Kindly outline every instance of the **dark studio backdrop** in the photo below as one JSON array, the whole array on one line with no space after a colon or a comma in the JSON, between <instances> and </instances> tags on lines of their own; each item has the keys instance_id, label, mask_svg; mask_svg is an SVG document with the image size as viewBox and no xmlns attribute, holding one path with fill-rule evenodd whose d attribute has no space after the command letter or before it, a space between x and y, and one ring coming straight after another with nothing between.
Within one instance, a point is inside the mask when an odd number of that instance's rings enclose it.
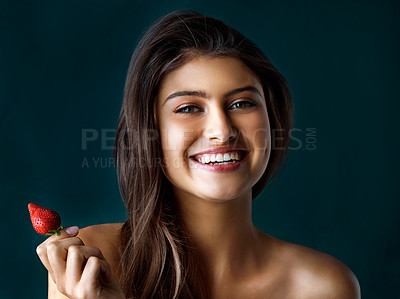
<instances>
[{"instance_id":1,"label":"dark studio backdrop","mask_svg":"<svg viewBox=\"0 0 400 299\"><path fill-rule=\"evenodd\" d=\"M33 231L29 220L27 204L33 202L61 212L63 224L84 227L92 224L124 221L125 213L118 189L115 170L112 164L112 142L121 104L126 73L131 55L142 33L158 18L174 10L188 8L222 20L253 40L267 55L287 79L292 90L296 116L295 128L288 163L275 183L253 202L253 218L256 226L272 236L323 251L343 261L357 276L361 286L363 298L400 298L400 260L398 171L399 167L397 118L400 106L398 93L399 73L399 5L392 1L123 1L0 1L0 81L1 165L0 169L1 227L1 277L0 298L45 298L47 290L47 273L35 253L35 247L45 239Z\"/></svg>"}]
</instances>

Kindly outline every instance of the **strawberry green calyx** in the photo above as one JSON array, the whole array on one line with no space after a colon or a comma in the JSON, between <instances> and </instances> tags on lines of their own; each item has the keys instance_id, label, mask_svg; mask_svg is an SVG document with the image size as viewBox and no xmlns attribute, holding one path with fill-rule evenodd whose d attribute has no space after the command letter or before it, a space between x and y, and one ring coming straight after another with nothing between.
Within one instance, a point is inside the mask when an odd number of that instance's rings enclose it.
<instances>
[{"instance_id":1,"label":"strawberry green calyx","mask_svg":"<svg viewBox=\"0 0 400 299\"><path fill-rule=\"evenodd\" d=\"M51 235L56 234L58 236L60 235L60 231L64 229L64 228L65 227L61 226L55 230L50 230L44 235Z\"/></svg>"}]
</instances>

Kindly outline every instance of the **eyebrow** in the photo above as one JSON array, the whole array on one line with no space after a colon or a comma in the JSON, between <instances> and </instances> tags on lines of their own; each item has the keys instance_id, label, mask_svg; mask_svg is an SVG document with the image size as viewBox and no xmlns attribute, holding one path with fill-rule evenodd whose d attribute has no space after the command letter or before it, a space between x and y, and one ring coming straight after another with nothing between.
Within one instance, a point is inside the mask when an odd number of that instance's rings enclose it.
<instances>
[{"instance_id":1,"label":"eyebrow","mask_svg":"<svg viewBox=\"0 0 400 299\"><path fill-rule=\"evenodd\" d=\"M178 91L169 95L166 99L163 104L164 104L169 100L176 97L187 96L191 96L205 98L209 98L209 96L206 92L202 91ZM224 95L224 99L231 96L245 91L249 91L257 93L260 97L262 97L261 93L256 87L249 85L247 86L231 90Z\"/></svg>"}]
</instances>

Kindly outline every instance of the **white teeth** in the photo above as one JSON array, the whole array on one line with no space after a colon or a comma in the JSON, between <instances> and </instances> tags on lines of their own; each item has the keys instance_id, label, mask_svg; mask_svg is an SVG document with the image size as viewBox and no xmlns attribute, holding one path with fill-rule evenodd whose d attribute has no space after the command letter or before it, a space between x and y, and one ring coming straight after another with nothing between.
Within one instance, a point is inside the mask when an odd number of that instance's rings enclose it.
<instances>
[{"instance_id":1,"label":"white teeth","mask_svg":"<svg viewBox=\"0 0 400 299\"><path fill-rule=\"evenodd\" d=\"M217 163L221 165L224 165L232 163L236 163L236 161L238 161L242 159L242 154L238 152L232 152L230 153L223 153L213 154L207 155L209 154L204 154L198 157L196 160L202 164Z\"/></svg>"}]
</instances>

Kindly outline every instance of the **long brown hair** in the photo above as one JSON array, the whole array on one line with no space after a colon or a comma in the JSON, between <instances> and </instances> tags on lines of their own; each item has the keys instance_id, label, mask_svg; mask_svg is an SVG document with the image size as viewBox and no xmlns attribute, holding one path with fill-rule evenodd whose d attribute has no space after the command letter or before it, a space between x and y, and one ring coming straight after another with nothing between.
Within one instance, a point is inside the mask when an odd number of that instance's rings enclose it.
<instances>
[{"instance_id":1,"label":"long brown hair","mask_svg":"<svg viewBox=\"0 0 400 299\"><path fill-rule=\"evenodd\" d=\"M271 129L275 135L268 165L262 177L252 189L253 199L261 192L266 184L272 180L285 159L289 143L289 131L294 123L291 97L286 81L257 46L237 31L218 20L189 10L180 10L171 13L156 21L147 31L139 42L133 54L128 71L124 93L124 97L117 127L114 151L120 190L127 209L128 217L120 232L120 241L121 255L119 275L121 285L127 297L136 298L208 298L206 285L197 265L196 256L175 205L171 187L162 170L162 150L157 126L153 112L155 101L161 82L166 75L199 55L238 57L259 77L265 95Z\"/></svg>"}]
</instances>

